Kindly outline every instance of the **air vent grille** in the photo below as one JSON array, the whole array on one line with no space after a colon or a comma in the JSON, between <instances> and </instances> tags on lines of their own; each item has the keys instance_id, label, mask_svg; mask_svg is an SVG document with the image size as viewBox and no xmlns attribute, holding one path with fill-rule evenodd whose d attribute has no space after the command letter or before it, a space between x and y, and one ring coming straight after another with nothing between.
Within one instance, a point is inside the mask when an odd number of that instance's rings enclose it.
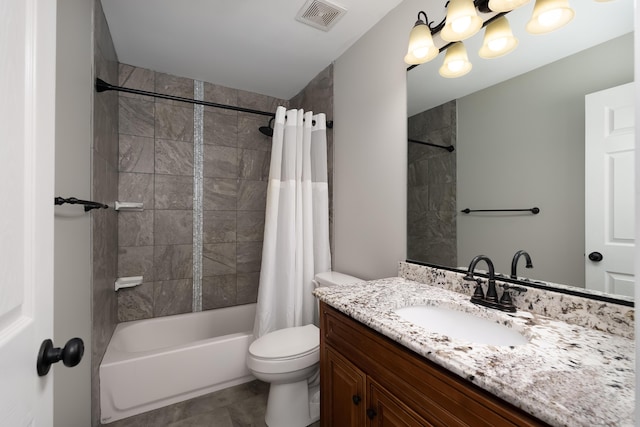
<instances>
[{"instance_id":1,"label":"air vent grille","mask_svg":"<svg viewBox=\"0 0 640 427\"><path fill-rule=\"evenodd\" d=\"M325 0L309 0L299 11L296 19L301 22L321 30L327 31L334 26L339 19L346 13L346 9L331 3Z\"/></svg>"}]
</instances>

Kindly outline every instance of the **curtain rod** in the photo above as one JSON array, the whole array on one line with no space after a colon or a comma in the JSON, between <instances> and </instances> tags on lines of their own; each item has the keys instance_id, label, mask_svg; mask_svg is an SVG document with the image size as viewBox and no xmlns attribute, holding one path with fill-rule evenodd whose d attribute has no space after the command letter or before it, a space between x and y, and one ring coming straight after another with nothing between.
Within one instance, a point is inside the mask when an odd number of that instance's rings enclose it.
<instances>
[{"instance_id":1,"label":"curtain rod","mask_svg":"<svg viewBox=\"0 0 640 427\"><path fill-rule=\"evenodd\" d=\"M110 84L97 77L95 86L97 92L103 92L112 90L116 91L148 96L182 102L202 105L248 113L272 117L275 117L275 113L223 104L181 97L136 89L123 87ZM327 120L326 123L327 128L333 128L333 121Z\"/></svg>"}]
</instances>

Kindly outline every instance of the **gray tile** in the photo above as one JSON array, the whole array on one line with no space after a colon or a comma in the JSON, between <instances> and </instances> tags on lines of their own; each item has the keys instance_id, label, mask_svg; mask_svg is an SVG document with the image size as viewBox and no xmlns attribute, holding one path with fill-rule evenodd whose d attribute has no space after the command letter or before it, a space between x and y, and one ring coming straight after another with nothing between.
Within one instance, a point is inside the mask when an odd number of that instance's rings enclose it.
<instances>
[{"instance_id":1,"label":"gray tile","mask_svg":"<svg viewBox=\"0 0 640 427\"><path fill-rule=\"evenodd\" d=\"M252 92L242 90L238 90L238 106L245 108L254 109L256 110L275 113L278 106L282 104L283 100Z\"/></svg>"},{"instance_id":2,"label":"gray tile","mask_svg":"<svg viewBox=\"0 0 640 427\"><path fill-rule=\"evenodd\" d=\"M204 210L236 210L237 200L238 184L236 179L205 178L203 181L203 206Z\"/></svg>"},{"instance_id":3,"label":"gray tile","mask_svg":"<svg viewBox=\"0 0 640 427\"><path fill-rule=\"evenodd\" d=\"M263 211L237 211L237 242L262 241L264 236L265 212Z\"/></svg>"},{"instance_id":4,"label":"gray tile","mask_svg":"<svg viewBox=\"0 0 640 427\"><path fill-rule=\"evenodd\" d=\"M430 211L455 211L457 206L456 193L456 187L455 183L442 183L440 184L435 184L429 185L429 192L428 190L429 199L428 206Z\"/></svg>"},{"instance_id":5,"label":"gray tile","mask_svg":"<svg viewBox=\"0 0 640 427\"><path fill-rule=\"evenodd\" d=\"M236 268L238 273L242 273L259 272L261 267L262 251L262 242L238 242L236 250L237 255Z\"/></svg>"},{"instance_id":6,"label":"gray tile","mask_svg":"<svg viewBox=\"0 0 640 427\"><path fill-rule=\"evenodd\" d=\"M244 210L248 211L255 210L265 212L266 206L267 182L263 181L243 180L239 180L237 207L239 211Z\"/></svg>"},{"instance_id":7,"label":"gray tile","mask_svg":"<svg viewBox=\"0 0 640 427\"><path fill-rule=\"evenodd\" d=\"M119 85L123 87L151 92L154 92L155 88L155 75L154 71L147 69L124 64L119 64ZM153 101L154 97L123 92L119 92L120 96L142 99Z\"/></svg>"},{"instance_id":8,"label":"gray tile","mask_svg":"<svg viewBox=\"0 0 640 427\"><path fill-rule=\"evenodd\" d=\"M258 271L253 273L238 273L236 282L237 292L237 304L245 304L258 302L257 301L260 274Z\"/></svg>"},{"instance_id":9,"label":"gray tile","mask_svg":"<svg viewBox=\"0 0 640 427\"><path fill-rule=\"evenodd\" d=\"M119 133L130 135L154 137L154 103L146 100L124 97L119 97Z\"/></svg>"},{"instance_id":10,"label":"gray tile","mask_svg":"<svg viewBox=\"0 0 640 427\"><path fill-rule=\"evenodd\" d=\"M227 407L235 426L262 426L266 427L264 416L267 400L265 395L257 395L247 399L242 402L237 402L232 404Z\"/></svg>"},{"instance_id":11,"label":"gray tile","mask_svg":"<svg viewBox=\"0 0 640 427\"><path fill-rule=\"evenodd\" d=\"M206 310L217 308L232 306L236 304L236 274L231 274L229 275L221 275L217 276L203 277L202 286L203 309Z\"/></svg>"},{"instance_id":12,"label":"gray tile","mask_svg":"<svg viewBox=\"0 0 640 427\"><path fill-rule=\"evenodd\" d=\"M167 427L235 427L227 408L219 408L214 410L198 415L180 420L176 422L167 425Z\"/></svg>"},{"instance_id":13,"label":"gray tile","mask_svg":"<svg viewBox=\"0 0 640 427\"><path fill-rule=\"evenodd\" d=\"M154 213L154 239L156 245L191 244L193 237L192 233L193 213L191 210L156 210Z\"/></svg>"},{"instance_id":14,"label":"gray tile","mask_svg":"<svg viewBox=\"0 0 640 427\"><path fill-rule=\"evenodd\" d=\"M203 244L203 265L202 272L203 276L209 276L235 274L236 272L236 243L219 243L217 244Z\"/></svg>"},{"instance_id":15,"label":"gray tile","mask_svg":"<svg viewBox=\"0 0 640 427\"><path fill-rule=\"evenodd\" d=\"M94 104L93 119L94 132L93 149L116 167L118 159L118 98L116 93L101 93L100 96L96 96Z\"/></svg>"},{"instance_id":16,"label":"gray tile","mask_svg":"<svg viewBox=\"0 0 640 427\"><path fill-rule=\"evenodd\" d=\"M154 142L153 138L136 136L123 134L119 134L119 170L123 172L154 173Z\"/></svg>"},{"instance_id":17,"label":"gray tile","mask_svg":"<svg viewBox=\"0 0 640 427\"><path fill-rule=\"evenodd\" d=\"M143 276L143 280L148 282L154 280L153 255L154 250L152 246L133 246L131 247L120 247L118 250L118 277Z\"/></svg>"},{"instance_id":18,"label":"gray tile","mask_svg":"<svg viewBox=\"0 0 640 427\"><path fill-rule=\"evenodd\" d=\"M240 149L239 152L239 171L238 175L241 179L266 181L269 177L269 172L271 157L270 152L255 150Z\"/></svg>"},{"instance_id":19,"label":"gray tile","mask_svg":"<svg viewBox=\"0 0 640 427\"><path fill-rule=\"evenodd\" d=\"M227 105L238 106L238 90L231 88L205 82L204 85L204 100L210 102ZM231 115L237 115L236 111L205 106L205 111L218 112L216 113Z\"/></svg>"},{"instance_id":20,"label":"gray tile","mask_svg":"<svg viewBox=\"0 0 640 427\"><path fill-rule=\"evenodd\" d=\"M156 138L182 141L193 141L194 129L194 121L193 108L186 108L182 106L173 105L155 102L155 134Z\"/></svg>"},{"instance_id":21,"label":"gray tile","mask_svg":"<svg viewBox=\"0 0 640 427\"><path fill-rule=\"evenodd\" d=\"M155 173L160 174L180 175L193 176L193 163L194 159L193 144L189 142L175 141L156 139L155 144Z\"/></svg>"},{"instance_id":22,"label":"gray tile","mask_svg":"<svg viewBox=\"0 0 640 427\"><path fill-rule=\"evenodd\" d=\"M268 125L269 117L264 117L242 113L238 113L238 132L237 147L265 151L271 151L271 138L266 136L259 132L259 127Z\"/></svg>"},{"instance_id":23,"label":"gray tile","mask_svg":"<svg viewBox=\"0 0 640 427\"><path fill-rule=\"evenodd\" d=\"M207 111L205 109L204 116L203 143L221 146L237 147L238 120L237 114L227 114L219 112Z\"/></svg>"},{"instance_id":24,"label":"gray tile","mask_svg":"<svg viewBox=\"0 0 640 427\"><path fill-rule=\"evenodd\" d=\"M143 202L144 208L148 209L154 206L153 175L149 174L131 173L119 173L118 200L124 202Z\"/></svg>"},{"instance_id":25,"label":"gray tile","mask_svg":"<svg viewBox=\"0 0 640 427\"><path fill-rule=\"evenodd\" d=\"M124 288L117 291L118 305L118 318L119 322L124 322L149 318L153 317L153 282L142 284L133 288Z\"/></svg>"},{"instance_id":26,"label":"gray tile","mask_svg":"<svg viewBox=\"0 0 640 427\"><path fill-rule=\"evenodd\" d=\"M168 175L155 175L155 209L193 209L193 178L190 176Z\"/></svg>"},{"instance_id":27,"label":"gray tile","mask_svg":"<svg viewBox=\"0 0 640 427\"><path fill-rule=\"evenodd\" d=\"M205 177L216 178L237 178L238 172L238 151L236 148L210 145L204 145L203 173Z\"/></svg>"},{"instance_id":28,"label":"gray tile","mask_svg":"<svg viewBox=\"0 0 640 427\"><path fill-rule=\"evenodd\" d=\"M160 281L167 280L193 278L193 245L167 245L165 246L154 246L153 263L155 275L155 279Z\"/></svg>"},{"instance_id":29,"label":"gray tile","mask_svg":"<svg viewBox=\"0 0 640 427\"><path fill-rule=\"evenodd\" d=\"M147 210L140 212L131 212L123 211L118 213L118 245L122 247L131 246L144 246L153 245L153 210Z\"/></svg>"},{"instance_id":30,"label":"gray tile","mask_svg":"<svg viewBox=\"0 0 640 427\"><path fill-rule=\"evenodd\" d=\"M194 95L194 81L191 79L158 72L155 75L155 89L158 93L180 97L184 98L193 99ZM189 104L179 101L174 101L161 98L156 98L156 102L176 105L187 108L193 109L193 104Z\"/></svg>"},{"instance_id":31,"label":"gray tile","mask_svg":"<svg viewBox=\"0 0 640 427\"><path fill-rule=\"evenodd\" d=\"M236 211L203 211L203 243L215 243L236 242Z\"/></svg>"},{"instance_id":32,"label":"gray tile","mask_svg":"<svg viewBox=\"0 0 640 427\"><path fill-rule=\"evenodd\" d=\"M155 317L171 315L184 313L192 311L192 305L193 283L191 279L182 279L180 280L174 280L154 282L154 313Z\"/></svg>"}]
</instances>

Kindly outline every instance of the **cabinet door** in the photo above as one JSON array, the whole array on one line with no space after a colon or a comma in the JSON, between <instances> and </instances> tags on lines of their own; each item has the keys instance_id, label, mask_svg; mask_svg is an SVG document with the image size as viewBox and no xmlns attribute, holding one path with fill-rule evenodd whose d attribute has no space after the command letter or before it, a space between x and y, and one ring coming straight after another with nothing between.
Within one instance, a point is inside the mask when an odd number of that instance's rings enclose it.
<instances>
[{"instance_id":1,"label":"cabinet door","mask_svg":"<svg viewBox=\"0 0 640 427\"><path fill-rule=\"evenodd\" d=\"M365 409L366 401L365 389L366 377L364 373L347 360L326 346L322 354L321 367L321 422L323 427L365 427L366 421Z\"/></svg>"},{"instance_id":2,"label":"cabinet door","mask_svg":"<svg viewBox=\"0 0 640 427\"><path fill-rule=\"evenodd\" d=\"M368 383L368 388L369 406L367 410L367 416L369 419L369 426L374 427L410 427L425 426L432 427L433 425L422 418L383 387L369 378Z\"/></svg>"}]
</instances>

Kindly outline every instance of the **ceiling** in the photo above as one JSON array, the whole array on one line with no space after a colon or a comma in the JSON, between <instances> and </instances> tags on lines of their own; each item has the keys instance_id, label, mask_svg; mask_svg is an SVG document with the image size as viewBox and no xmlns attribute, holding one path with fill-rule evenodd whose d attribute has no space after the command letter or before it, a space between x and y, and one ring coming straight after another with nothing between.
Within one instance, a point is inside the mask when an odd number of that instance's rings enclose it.
<instances>
[{"instance_id":1,"label":"ceiling","mask_svg":"<svg viewBox=\"0 0 640 427\"><path fill-rule=\"evenodd\" d=\"M531 15L534 5L533 1L522 7L511 12L507 16L515 37L519 39L519 44L515 51L503 57L489 60L481 59L477 53L482 43L483 31L464 41L473 69L465 76L453 79L442 78L437 72L444 59L444 52L434 59L411 70L408 74L408 116L413 115L519 75L570 55L633 31L634 23L633 0L618 0L602 3L592 0L571 0L570 4L575 11L575 18L564 27L551 33L540 35L531 35L525 31L525 26ZM429 18L437 23L444 15L442 6L433 2L429 6L432 10L425 9ZM442 40L434 36L435 46L443 46Z\"/></svg>"},{"instance_id":2,"label":"ceiling","mask_svg":"<svg viewBox=\"0 0 640 427\"><path fill-rule=\"evenodd\" d=\"M259 93L283 99L290 99L306 86L314 77L336 59L402 0L330 0L348 11L328 32L301 23L294 19L307 0L102 0L102 4L120 62L157 71Z\"/></svg>"}]
</instances>

